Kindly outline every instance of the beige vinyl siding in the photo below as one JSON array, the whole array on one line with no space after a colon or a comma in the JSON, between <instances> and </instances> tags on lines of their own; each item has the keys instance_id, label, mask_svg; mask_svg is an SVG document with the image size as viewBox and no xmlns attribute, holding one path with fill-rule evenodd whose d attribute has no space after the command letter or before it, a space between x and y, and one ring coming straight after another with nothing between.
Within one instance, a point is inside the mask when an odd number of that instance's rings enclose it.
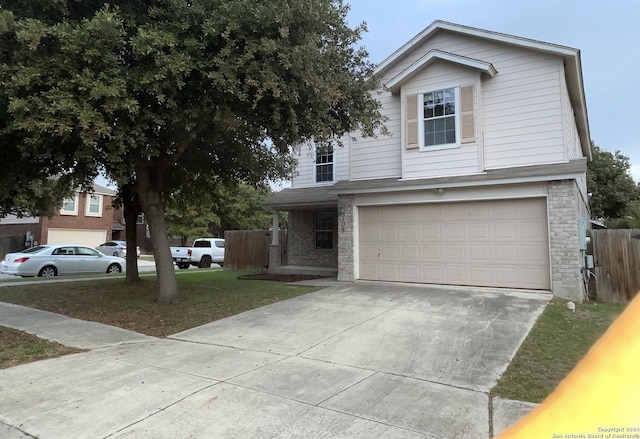
<instances>
[{"instance_id":1,"label":"beige vinyl siding","mask_svg":"<svg viewBox=\"0 0 640 439\"><path fill-rule=\"evenodd\" d=\"M337 181L349 179L349 145L350 141L348 136L344 136L341 140L344 146L334 148L334 182L327 182L315 183L315 146L307 144L299 146L295 155L298 162L292 180L292 187L300 188L303 187L309 187L321 185L331 185Z\"/></svg>"},{"instance_id":2,"label":"beige vinyl siding","mask_svg":"<svg viewBox=\"0 0 640 439\"><path fill-rule=\"evenodd\" d=\"M481 93L482 119L477 132L478 140L482 142L480 151L484 151L484 169L566 161L564 147L563 106L561 88L564 82L562 58L510 46L446 32L441 32L419 46L385 73L385 77L392 78L414 62L429 50L436 49L492 63L498 73L491 79L484 78L475 93ZM470 170L464 167L459 169L451 169L452 173L465 173ZM426 69L425 73L437 67L435 63ZM414 175L419 170L411 169L408 173ZM414 163L404 160L405 167ZM433 175L428 171L425 176ZM418 78L425 74L419 73Z\"/></svg>"},{"instance_id":3,"label":"beige vinyl siding","mask_svg":"<svg viewBox=\"0 0 640 439\"><path fill-rule=\"evenodd\" d=\"M292 183L292 187L308 187L314 185L314 151L313 146L305 144L298 147L295 155L297 162L296 169L293 174Z\"/></svg>"},{"instance_id":4,"label":"beige vinyl siding","mask_svg":"<svg viewBox=\"0 0 640 439\"><path fill-rule=\"evenodd\" d=\"M380 178L401 177L401 152L402 148L401 139L401 101L400 96L394 96L389 92L384 92L376 97L382 103L381 114L387 117L386 127L390 135L380 135L376 138L365 138L355 135L356 140L351 142L350 151L350 180L360 180Z\"/></svg>"},{"instance_id":5,"label":"beige vinyl siding","mask_svg":"<svg viewBox=\"0 0 640 439\"><path fill-rule=\"evenodd\" d=\"M403 149L403 170L402 177L406 179L478 173L481 169L479 147L477 142L463 143L456 147L431 147L427 149ZM477 109L477 95L480 88L480 77L477 71L450 63L442 61L437 61L405 84L402 89L403 96L430 91L453 86L461 86L474 85L474 105ZM478 124L478 118L474 118L474 124ZM457 142L461 142L459 130ZM460 112L460 107L456 110Z\"/></svg>"},{"instance_id":6,"label":"beige vinyl siding","mask_svg":"<svg viewBox=\"0 0 640 439\"><path fill-rule=\"evenodd\" d=\"M562 94L563 128L566 158L569 160L582 157L581 143L579 137L575 120L575 115L570 100L566 83L563 77L561 90Z\"/></svg>"},{"instance_id":7,"label":"beige vinyl siding","mask_svg":"<svg viewBox=\"0 0 640 439\"><path fill-rule=\"evenodd\" d=\"M500 78L497 74L494 81L487 81L483 89L485 165L487 169L565 161L564 148L561 95L562 59L532 53L529 57L519 56L510 62L506 58L500 68Z\"/></svg>"}]
</instances>

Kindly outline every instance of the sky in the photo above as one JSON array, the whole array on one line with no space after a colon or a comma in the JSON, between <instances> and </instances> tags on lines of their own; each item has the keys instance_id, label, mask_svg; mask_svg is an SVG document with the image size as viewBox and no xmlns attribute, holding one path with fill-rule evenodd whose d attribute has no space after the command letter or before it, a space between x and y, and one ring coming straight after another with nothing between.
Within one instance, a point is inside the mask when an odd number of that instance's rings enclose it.
<instances>
[{"instance_id":1,"label":"sky","mask_svg":"<svg viewBox=\"0 0 640 439\"><path fill-rule=\"evenodd\" d=\"M633 133L640 126L640 0L483 0L344 0L352 6L347 19L352 27L362 22L366 23L368 30L360 42L367 50L373 63L379 63L434 21L441 20L580 49L591 137L598 146L612 152L619 150L631 160L631 172L636 182L640 182L640 135Z\"/></svg>"}]
</instances>

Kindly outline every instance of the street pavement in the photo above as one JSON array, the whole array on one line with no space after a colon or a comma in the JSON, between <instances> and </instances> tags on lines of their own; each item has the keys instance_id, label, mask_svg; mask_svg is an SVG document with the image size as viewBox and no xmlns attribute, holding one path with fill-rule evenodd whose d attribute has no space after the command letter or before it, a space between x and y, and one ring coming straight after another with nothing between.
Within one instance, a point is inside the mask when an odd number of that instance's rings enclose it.
<instances>
[{"instance_id":1,"label":"street pavement","mask_svg":"<svg viewBox=\"0 0 640 439\"><path fill-rule=\"evenodd\" d=\"M133 333L88 327L89 323L0 303L0 325L36 329L39 336L90 349L86 352L0 370L0 437L14 439L35 438L486 438L501 431L532 408L531 404L488 397L490 392L551 296L544 293L367 282L345 283L329 282L330 287L159 339Z\"/></svg>"}]
</instances>

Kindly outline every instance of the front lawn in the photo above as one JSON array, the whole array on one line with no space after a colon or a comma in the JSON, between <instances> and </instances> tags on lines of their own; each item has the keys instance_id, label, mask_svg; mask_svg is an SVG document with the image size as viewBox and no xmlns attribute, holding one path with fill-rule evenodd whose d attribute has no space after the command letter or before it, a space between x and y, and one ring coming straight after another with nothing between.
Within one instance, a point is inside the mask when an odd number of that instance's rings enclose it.
<instances>
[{"instance_id":1,"label":"front lawn","mask_svg":"<svg viewBox=\"0 0 640 439\"><path fill-rule=\"evenodd\" d=\"M185 272L176 277L183 301L177 304L165 305L155 302L157 284L154 278L145 278L137 284L127 285L122 278L72 282L13 286L0 288L0 301L23 305L86 320L117 326L151 336L162 337L252 309L314 291L318 288L291 286L285 283L237 279L242 273L218 270L194 270L193 273Z\"/></svg>"},{"instance_id":2,"label":"front lawn","mask_svg":"<svg viewBox=\"0 0 640 439\"><path fill-rule=\"evenodd\" d=\"M498 383L492 390L492 395L504 398L539 403L554 390L557 385L573 368L595 342L608 328L612 322L623 310L626 305L591 302L576 306L575 314L566 308L566 301L555 298L548 305L521 346L515 357Z\"/></svg>"}]
</instances>

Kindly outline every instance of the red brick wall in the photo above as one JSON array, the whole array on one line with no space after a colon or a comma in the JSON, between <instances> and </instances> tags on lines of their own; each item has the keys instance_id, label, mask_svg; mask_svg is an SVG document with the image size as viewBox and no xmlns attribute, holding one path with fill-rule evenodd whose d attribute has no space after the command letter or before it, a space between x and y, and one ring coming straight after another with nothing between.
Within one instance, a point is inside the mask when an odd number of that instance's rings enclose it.
<instances>
[{"instance_id":1,"label":"red brick wall","mask_svg":"<svg viewBox=\"0 0 640 439\"><path fill-rule=\"evenodd\" d=\"M79 193L78 210L77 215L60 215L58 208L52 218L42 218L43 226L43 230L41 238L41 243L46 243L48 236L47 232L49 228L76 229L103 230L107 230L107 239L111 238L114 211L111 205L112 197L107 195L103 195L102 214L100 217L86 216L86 210L87 194Z\"/></svg>"}]
</instances>

